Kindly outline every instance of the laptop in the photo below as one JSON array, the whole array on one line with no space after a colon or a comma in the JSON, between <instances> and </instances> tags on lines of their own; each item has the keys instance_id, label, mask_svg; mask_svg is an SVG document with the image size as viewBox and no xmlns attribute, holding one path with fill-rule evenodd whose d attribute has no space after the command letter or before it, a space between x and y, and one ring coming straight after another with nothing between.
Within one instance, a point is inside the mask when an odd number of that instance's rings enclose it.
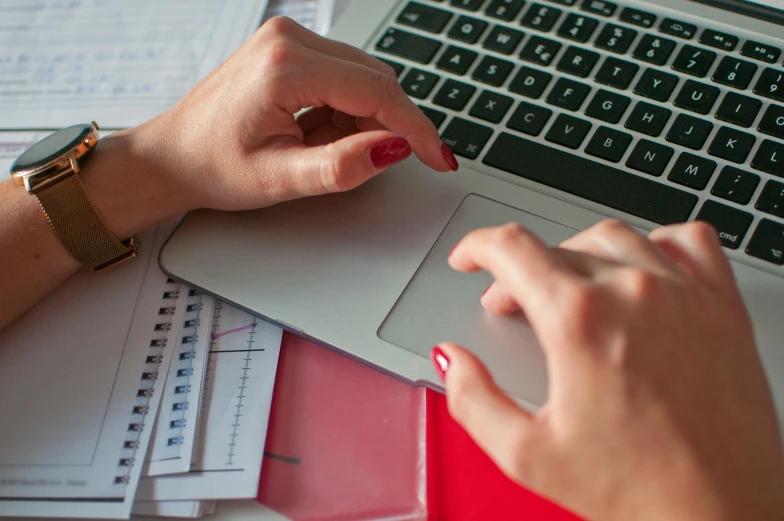
<instances>
[{"instance_id":1,"label":"laptop","mask_svg":"<svg viewBox=\"0 0 784 521\"><path fill-rule=\"evenodd\" d=\"M448 174L433 172L412 157L352 192L290 202L253 212L227 213L204 210L190 213L159 254L164 272L279 325L407 381L441 389L440 382L428 358L432 345L450 339L475 352L487 365L499 384L523 405L535 409L548 399L545 360L533 333L520 314L499 318L483 311L478 300L492 279L485 273L470 275L453 272L445 262L452 247L471 229L518 221L554 245L605 218L619 218L644 231L666 224L702 219L717 227L753 320L757 341L781 420L784 416L784 17L780 1L702 0L357 0L347 8L330 36L361 48L392 65L404 90L432 120L460 160L460 171Z\"/></svg>"}]
</instances>

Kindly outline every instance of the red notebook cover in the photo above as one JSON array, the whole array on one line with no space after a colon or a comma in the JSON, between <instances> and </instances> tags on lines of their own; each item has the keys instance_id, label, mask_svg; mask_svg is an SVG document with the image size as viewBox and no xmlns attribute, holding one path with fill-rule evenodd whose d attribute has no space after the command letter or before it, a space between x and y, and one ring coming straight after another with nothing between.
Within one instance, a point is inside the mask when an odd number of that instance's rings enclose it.
<instances>
[{"instance_id":1,"label":"red notebook cover","mask_svg":"<svg viewBox=\"0 0 784 521\"><path fill-rule=\"evenodd\" d=\"M451 521L478 520L517 520L580 521L576 517L548 501L520 487L507 478L449 415L444 395L418 387L414 387L306 340L286 333L282 344L263 463L258 500L294 521L318 520L367 521L378 519Z\"/></svg>"}]
</instances>

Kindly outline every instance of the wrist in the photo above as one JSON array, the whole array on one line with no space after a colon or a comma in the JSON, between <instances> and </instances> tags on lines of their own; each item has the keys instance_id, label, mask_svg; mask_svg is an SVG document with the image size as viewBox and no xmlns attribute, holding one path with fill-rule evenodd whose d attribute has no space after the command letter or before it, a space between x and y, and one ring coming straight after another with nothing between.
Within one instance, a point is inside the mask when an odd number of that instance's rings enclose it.
<instances>
[{"instance_id":1,"label":"wrist","mask_svg":"<svg viewBox=\"0 0 784 521\"><path fill-rule=\"evenodd\" d=\"M188 210L188 206L172 185L161 160L163 146L150 127L142 126L117 132L101 139L94 152L81 163L80 178L94 206L112 233L118 238L123 240L158 223Z\"/></svg>"}]
</instances>

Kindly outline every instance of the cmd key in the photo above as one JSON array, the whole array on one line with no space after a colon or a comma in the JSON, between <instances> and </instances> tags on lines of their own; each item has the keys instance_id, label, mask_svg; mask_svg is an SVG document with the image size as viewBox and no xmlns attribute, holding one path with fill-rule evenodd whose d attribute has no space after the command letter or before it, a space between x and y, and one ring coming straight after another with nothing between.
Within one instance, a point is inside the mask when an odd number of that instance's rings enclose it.
<instances>
[{"instance_id":1,"label":"cmd key","mask_svg":"<svg viewBox=\"0 0 784 521\"><path fill-rule=\"evenodd\" d=\"M441 46L439 41L394 28L390 28L386 32L376 44L376 49L382 51L423 64L428 64Z\"/></svg>"},{"instance_id":2,"label":"cmd key","mask_svg":"<svg viewBox=\"0 0 784 521\"><path fill-rule=\"evenodd\" d=\"M483 160L485 164L568 193L659 224L673 224L687 221L698 201L696 195L645 178L620 169L503 132L497 137Z\"/></svg>"}]
</instances>

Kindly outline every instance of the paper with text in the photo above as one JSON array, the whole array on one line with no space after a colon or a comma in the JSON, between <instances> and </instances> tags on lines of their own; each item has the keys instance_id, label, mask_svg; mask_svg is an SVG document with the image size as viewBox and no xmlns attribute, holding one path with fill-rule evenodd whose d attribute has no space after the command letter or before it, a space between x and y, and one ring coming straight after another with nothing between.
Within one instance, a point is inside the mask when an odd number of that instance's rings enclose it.
<instances>
[{"instance_id":1,"label":"paper with text","mask_svg":"<svg viewBox=\"0 0 784 521\"><path fill-rule=\"evenodd\" d=\"M243 43L258 26L266 6L266 0L135 0L131 2L124 0L0 0L0 129L54 129L85 121L95 120L104 128L124 128L142 123L173 105L200 79L206 76Z\"/></svg>"}]
</instances>

